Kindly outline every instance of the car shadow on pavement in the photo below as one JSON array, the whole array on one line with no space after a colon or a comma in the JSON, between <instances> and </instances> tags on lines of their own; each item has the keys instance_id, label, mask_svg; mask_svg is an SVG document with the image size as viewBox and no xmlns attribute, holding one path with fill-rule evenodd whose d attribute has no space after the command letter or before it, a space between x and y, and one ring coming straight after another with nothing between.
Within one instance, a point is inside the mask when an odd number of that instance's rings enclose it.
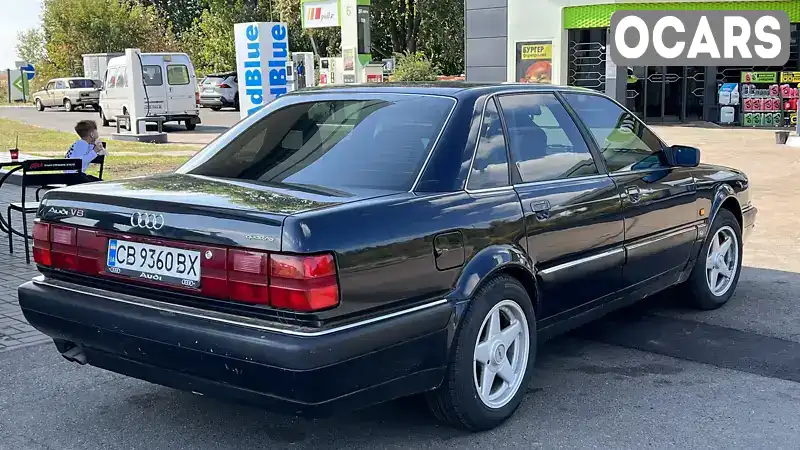
<instances>
[{"instance_id":1,"label":"car shadow on pavement","mask_svg":"<svg viewBox=\"0 0 800 450\"><path fill-rule=\"evenodd\" d=\"M170 442L183 448L378 448L443 447L466 448L507 433L532 433L533 439L546 441L545 430L564 426L563 433L579 430L581 425L592 424L604 416L592 408L612 408L618 416L608 419L620 427L641 422L642 414L656 421L667 409L686 432L693 430L689 414L675 398L694 398L706 391L713 390L698 414L712 414L703 410L731 406L715 404L740 395L748 396L735 379L729 387L713 372L718 367L787 380L800 379L800 368L791 356L800 354L800 342L774 337L785 324L800 323L800 306L793 301L800 284L800 274L748 267L743 269L739 287L728 305L716 311L699 313L680 306L675 291L666 292L541 345L527 400L508 423L483 435L473 435L438 424L428 411L421 396L401 399L357 411L316 419L277 415L260 409L162 387L85 366L69 365L58 380L59 389L75 389L73 379L92 384L67 403L81 413L71 415L66 423L42 423L45 431L60 433L62 428L81 431L85 442L101 442L110 434L125 444L118 448L145 448L158 442ZM37 407L61 407L62 400L37 401ZM776 395L800 395L785 389ZM52 346L48 358L58 358ZM769 408L765 404L752 404L753 408ZM755 322L747 316L758 313Z\"/></svg>"}]
</instances>

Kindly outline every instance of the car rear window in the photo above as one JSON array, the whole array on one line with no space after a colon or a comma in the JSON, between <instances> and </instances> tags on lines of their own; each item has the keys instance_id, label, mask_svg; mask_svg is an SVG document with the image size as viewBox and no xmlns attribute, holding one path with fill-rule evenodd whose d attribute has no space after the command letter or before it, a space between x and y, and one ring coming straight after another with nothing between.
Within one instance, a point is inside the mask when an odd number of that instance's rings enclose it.
<instances>
[{"instance_id":1,"label":"car rear window","mask_svg":"<svg viewBox=\"0 0 800 450\"><path fill-rule=\"evenodd\" d=\"M168 84L173 85L186 85L190 83L188 68L184 65L167 65L167 78Z\"/></svg>"},{"instance_id":2,"label":"car rear window","mask_svg":"<svg viewBox=\"0 0 800 450\"><path fill-rule=\"evenodd\" d=\"M205 85L215 85L219 84L223 82L223 78L219 77L208 77L203 80L202 84Z\"/></svg>"},{"instance_id":3,"label":"car rear window","mask_svg":"<svg viewBox=\"0 0 800 450\"><path fill-rule=\"evenodd\" d=\"M70 80L68 81L70 89L87 88L95 88L96 86L93 80L87 79L81 79L79 80Z\"/></svg>"},{"instance_id":4,"label":"car rear window","mask_svg":"<svg viewBox=\"0 0 800 450\"><path fill-rule=\"evenodd\" d=\"M354 187L393 190L409 190L442 129L455 103L454 98L393 95L378 99L317 101L294 104L273 111L245 130L228 144L219 149L209 146L182 167L178 172L198 175L258 181L266 183L281 183L314 186L332 189Z\"/></svg>"}]
</instances>

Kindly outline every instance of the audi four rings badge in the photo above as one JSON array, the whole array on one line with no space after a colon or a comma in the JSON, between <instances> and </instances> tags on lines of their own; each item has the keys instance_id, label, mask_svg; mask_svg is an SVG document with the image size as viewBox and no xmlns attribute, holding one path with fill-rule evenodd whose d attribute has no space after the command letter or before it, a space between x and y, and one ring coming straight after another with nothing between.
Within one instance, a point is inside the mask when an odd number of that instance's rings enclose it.
<instances>
[{"instance_id":1,"label":"audi four rings badge","mask_svg":"<svg viewBox=\"0 0 800 450\"><path fill-rule=\"evenodd\" d=\"M131 226L151 230L160 230L164 225L165 221L163 215L159 214L140 212L134 212L131 216L130 222Z\"/></svg>"}]
</instances>

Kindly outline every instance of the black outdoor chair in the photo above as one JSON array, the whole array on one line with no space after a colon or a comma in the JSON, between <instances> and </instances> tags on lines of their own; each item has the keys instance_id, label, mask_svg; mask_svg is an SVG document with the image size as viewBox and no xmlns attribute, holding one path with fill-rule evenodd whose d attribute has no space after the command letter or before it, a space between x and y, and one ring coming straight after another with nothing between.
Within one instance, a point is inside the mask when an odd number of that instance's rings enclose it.
<instances>
[{"instance_id":1,"label":"black outdoor chair","mask_svg":"<svg viewBox=\"0 0 800 450\"><path fill-rule=\"evenodd\" d=\"M53 186L68 186L82 183L86 181L81 172L83 162L79 159L43 159L41 160L28 160L21 162L20 166L14 168L11 172L22 171L21 188L21 202L9 204L7 212L7 220L9 244L9 252L13 254L13 234L22 237L25 242L26 261L30 264L30 253L29 242L31 238L28 233L27 214L36 213L39 207L39 201L31 202L26 201L27 189L32 187ZM22 222L23 228L22 232L14 229L12 223L12 210L22 213Z\"/></svg>"},{"instance_id":2,"label":"black outdoor chair","mask_svg":"<svg viewBox=\"0 0 800 450\"><path fill-rule=\"evenodd\" d=\"M104 165L105 159L105 155L100 155L95 158L90 164L95 165L99 165L99 170L98 181L102 181L103 177ZM67 186L62 184L60 185L53 185L41 186L36 190L35 195L36 202L40 201L40 192L43 190L49 190L63 187Z\"/></svg>"}]
</instances>

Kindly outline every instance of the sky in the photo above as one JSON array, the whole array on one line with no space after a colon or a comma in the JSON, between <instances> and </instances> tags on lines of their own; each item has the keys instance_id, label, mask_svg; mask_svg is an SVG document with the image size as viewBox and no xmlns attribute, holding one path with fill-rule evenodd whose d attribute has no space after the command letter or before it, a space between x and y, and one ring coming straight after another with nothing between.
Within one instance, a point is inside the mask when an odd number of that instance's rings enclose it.
<instances>
[{"instance_id":1,"label":"sky","mask_svg":"<svg viewBox=\"0 0 800 450\"><path fill-rule=\"evenodd\" d=\"M43 0L0 0L0 33L0 69L13 68L18 58L16 54L17 33L40 25L40 16Z\"/></svg>"}]
</instances>

